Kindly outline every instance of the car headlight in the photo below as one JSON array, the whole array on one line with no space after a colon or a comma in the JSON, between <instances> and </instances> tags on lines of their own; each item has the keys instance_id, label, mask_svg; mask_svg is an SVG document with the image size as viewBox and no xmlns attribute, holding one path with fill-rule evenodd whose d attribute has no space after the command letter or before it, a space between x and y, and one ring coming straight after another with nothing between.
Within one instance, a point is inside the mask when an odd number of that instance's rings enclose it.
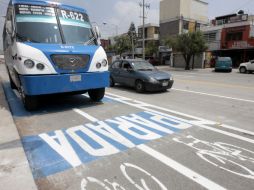
<instances>
[{"instance_id":1,"label":"car headlight","mask_svg":"<svg viewBox=\"0 0 254 190\"><path fill-rule=\"evenodd\" d=\"M108 64L107 60L105 59L101 62L102 66L106 67Z\"/></svg>"},{"instance_id":2,"label":"car headlight","mask_svg":"<svg viewBox=\"0 0 254 190\"><path fill-rule=\"evenodd\" d=\"M159 81L157 80L156 79L151 77L150 79L149 77L149 82L153 83L157 83Z\"/></svg>"},{"instance_id":3,"label":"car headlight","mask_svg":"<svg viewBox=\"0 0 254 190\"><path fill-rule=\"evenodd\" d=\"M29 59L28 59L24 61L24 65L28 68L30 69L34 67L35 65L34 61L33 61Z\"/></svg>"},{"instance_id":4,"label":"car headlight","mask_svg":"<svg viewBox=\"0 0 254 190\"><path fill-rule=\"evenodd\" d=\"M173 76L171 76L170 79L171 81L174 80Z\"/></svg>"}]
</instances>

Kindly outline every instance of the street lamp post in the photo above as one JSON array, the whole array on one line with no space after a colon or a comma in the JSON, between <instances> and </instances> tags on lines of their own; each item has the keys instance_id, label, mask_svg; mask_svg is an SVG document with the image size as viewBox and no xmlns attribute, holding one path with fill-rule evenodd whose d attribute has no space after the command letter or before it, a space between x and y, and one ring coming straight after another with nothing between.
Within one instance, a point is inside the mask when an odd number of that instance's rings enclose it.
<instances>
[{"instance_id":1,"label":"street lamp post","mask_svg":"<svg viewBox=\"0 0 254 190\"><path fill-rule=\"evenodd\" d=\"M115 34L117 37L118 33L118 25L110 23L110 25L116 26L115 27ZM104 25L108 25L108 23L104 22L103 23Z\"/></svg>"}]
</instances>

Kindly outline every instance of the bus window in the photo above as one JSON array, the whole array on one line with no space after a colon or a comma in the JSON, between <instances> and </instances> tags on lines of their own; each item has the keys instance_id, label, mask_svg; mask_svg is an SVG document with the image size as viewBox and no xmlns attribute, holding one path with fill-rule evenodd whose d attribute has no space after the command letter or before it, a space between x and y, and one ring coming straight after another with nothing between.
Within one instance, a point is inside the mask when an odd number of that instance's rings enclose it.
<instances>
[{"instance_id":1,"label":"bus window","mask_svg":"<svg viewBox=\"0 0 254 190\"><path fill-rule=\"evenodd\" d=\"M23 42L46 43L62 43L59 27L58 28L56 16L54 10L54 8L50 7L37 6L33 6L33 9L37 8L35 9L41 10L39 15L32 13L27 12L29 11L22 11L24 6L31 9L32 8L27 5L16 5L15 8L16 13L16 17L17 31L16 36L19 41Z\"/></svg>"}]
</instances>

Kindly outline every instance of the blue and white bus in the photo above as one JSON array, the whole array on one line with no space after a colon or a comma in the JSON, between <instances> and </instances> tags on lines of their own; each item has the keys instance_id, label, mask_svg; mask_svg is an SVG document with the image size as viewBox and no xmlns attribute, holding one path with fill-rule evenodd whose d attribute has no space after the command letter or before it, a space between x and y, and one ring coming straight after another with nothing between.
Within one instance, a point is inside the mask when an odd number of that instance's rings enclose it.
<instances>
[{"instance_id":1,"label":"blue and white bus","mask_svg":"<svg viewBox=\"0 0 254 190\"><path fill-rule=\"evenodd\" d=\"M54 2L31 0L11 0L8 7L3 34L3 43L5 60L12 88L16 88L19 92L25 107L28 110L36 109L38 105L38 99L41 95L63 93L83 93L87 92L93 101L100 101L104 96L105 88L109 86L109 82L108 63L105 51L100 45L100 36L98 27L92 27L87 14L86 10L81 8Z\"/></svg>"}]
</instances>

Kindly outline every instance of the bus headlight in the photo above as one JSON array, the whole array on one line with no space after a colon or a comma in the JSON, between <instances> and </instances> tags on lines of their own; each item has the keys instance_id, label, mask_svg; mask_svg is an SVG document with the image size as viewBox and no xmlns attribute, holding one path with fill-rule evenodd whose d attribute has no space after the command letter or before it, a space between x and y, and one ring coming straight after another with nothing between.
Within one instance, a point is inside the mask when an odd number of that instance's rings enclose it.
<instances>
[{"instance_id":1,"label":"bus headlight","mask_svg":"<svg viewBox=\"0 0 254 190\"><path fill-rule=\"evenodd\" d=\"M106 67L108 64L107 60L105 58L102 62L102 66Z\"/></svg>"},{"instance_id":2,"label":"bus headlight","mask_svg":"<svg viewBox=\"0 0 254 190\"><path fill-rule=\"evenodd\" d=\"M24 65L28 68L30 68L30 69L34 67L35 65L34 61L33 61L29 59L28 59L24 61Z\"/></svg>"},{"instance_id":3,"label":"bus headlight","mask_svg":"<svg viewBox=\"0 0 254 190\"><path fill-rule=\"evenodd\" d=\"M101 68L102 64L98 62L96 65L96 68L99 69Z\"/></svg>"},{"instance_id":4,"label":"bus headlight","mask_svg":"<svg viewBox=\"0 0 254 190\"><path fill-rule=\"evenodd\" d=\"M44 70L45 67L44 64L40 63L39 62L36 66L37 69L40 70Z\"/></svg>"}]
</instances>

